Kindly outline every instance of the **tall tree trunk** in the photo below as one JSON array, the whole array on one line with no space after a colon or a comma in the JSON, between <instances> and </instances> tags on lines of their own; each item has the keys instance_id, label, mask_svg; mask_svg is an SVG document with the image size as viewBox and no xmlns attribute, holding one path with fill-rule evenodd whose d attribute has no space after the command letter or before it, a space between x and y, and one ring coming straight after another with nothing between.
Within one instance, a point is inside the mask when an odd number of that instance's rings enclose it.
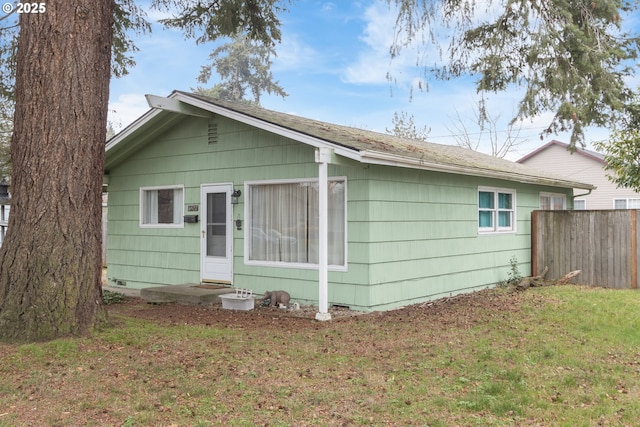
<instances>
[{"instance_id":1,"label":"tall tree trunk","mask_svg":"<svg viewBox=\"0 0 640 427\"><path fill-rule=\"evenodd\" d=\"M13 171L11 183L12 203L8 233L0 251L0 338L5 340L38 341L69 335L86 334L106 320L101 297L101 197L109 85L114 0L49 0L45 12L21 15L17 57L16 98L15 124L11 147Z\"/></svg>"}]
</instances>

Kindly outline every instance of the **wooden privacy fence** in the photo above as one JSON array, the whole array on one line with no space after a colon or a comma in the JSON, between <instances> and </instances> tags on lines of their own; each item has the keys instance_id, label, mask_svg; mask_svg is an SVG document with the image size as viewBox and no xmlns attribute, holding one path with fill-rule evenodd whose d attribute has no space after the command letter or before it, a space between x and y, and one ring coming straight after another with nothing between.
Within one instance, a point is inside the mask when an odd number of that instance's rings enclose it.
<instances>
[{"instance_id":1,"label":"wooden privacy fence","mask_svg":"<svg viewBox=\"0 0 640 427\"><path fill-rule=\"evenodd\" d=\"M556 279L573 270L581 270L581 275L576 278L575 282L612 288L638 288L638 268L640 261L638 250L640 227L638 222L640 218L637 210L601 210L597 211L532 211L532 275L538 275L547 265L549 269L546 279Z\"/></svg>"}]
</instances>

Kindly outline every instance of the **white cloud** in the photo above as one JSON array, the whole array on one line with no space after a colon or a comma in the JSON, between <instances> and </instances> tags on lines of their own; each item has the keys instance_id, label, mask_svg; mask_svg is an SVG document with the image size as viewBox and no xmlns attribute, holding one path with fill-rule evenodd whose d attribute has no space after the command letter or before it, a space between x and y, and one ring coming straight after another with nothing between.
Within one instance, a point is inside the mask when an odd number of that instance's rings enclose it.
<instances>
[{"instance_id":1,"label":"white cloud","mask_svg":"<svg viewBox=\"0 0 640 427\"><path fill-rule=\"evenodd\" d=\"M329 12L333 10L336 6L336 4L332 2L326 2L322 4L322 11L325 12Z\"/></svg>"},{"instance_id":2,"label":"white cloud","mask_svg":"<svg viewBox=\"0 0 640 427\"><path fill-rule=\"evenodd\" d=\"M118 96L117 100L109 103L109 109L108 120L116 131L121 130L149 110L144 94L138 93L125 93Z\"/></svg>"},{"instance_id":3,"label":"white cloud","mask_svg":"<svg viewBox=\"0 0 640 427\"><path fill-rule=\"evenodd\" d=\"M395 22L398 12L383 2L375 2L366 9L364 18L366 25L360 39L365 47L356 57L354 62L345 68L342 75L342 79L345 83L360 84L381 84L388 83L390 78L395 84L407 87L415 87L422 83L422 68L416 64L422 59L436 56L436 49L428 44L422 42L423 38L422 34L418 33L413 42L404 47L400 55L392 59L390 55L390 48L394 42L395 34Z\"/></svg>"},{"instance_id":4,"label":"white cloud","mask_svg":"<svg viewBox=\"0 0 640 427\"><path fill-rule=\"evenodd\" d=\"M319 56L317 51L312 47L304 43L301 38L294 34L290 34L283 38L282 43L276 47L277 57L273 59L273 71L283 71L304 69L313 68L317 66Z\"/></svg>"},{"instance_id":5,"label":"white cloud","mask_svg":"<svg viewBox=\"0 0 640 427\"><path fill-rule=\"evenodd\" d=\"M366 26L363 34L360 38L365 45L365 49L356 56L355 61L345 69L342 78L344 82L355 84L372 84L387 83L386 74L391 71L391 65L389 51L393 38L394 31L393 30L394 19L386 6L380 2L376 2L366 10L365 15ZM393 65L397 67L397 63Z\"/></svg>"}]
</instances>

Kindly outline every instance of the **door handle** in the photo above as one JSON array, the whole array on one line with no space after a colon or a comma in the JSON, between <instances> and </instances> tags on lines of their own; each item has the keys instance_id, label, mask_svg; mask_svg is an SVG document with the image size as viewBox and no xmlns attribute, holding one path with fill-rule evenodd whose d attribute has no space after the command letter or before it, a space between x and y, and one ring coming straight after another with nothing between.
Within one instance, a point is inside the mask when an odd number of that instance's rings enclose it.
<instances>
[{"instance_id":1,"label":"door handle","mask_svg":"<svg viewBox=\"0 0 640 427\"><path fill-rule=\"evenodd\" d=\"M201 231L202 235L202 238L205 238L206 234L205 230L203 230Z\"/></svg>"}]
</instances>

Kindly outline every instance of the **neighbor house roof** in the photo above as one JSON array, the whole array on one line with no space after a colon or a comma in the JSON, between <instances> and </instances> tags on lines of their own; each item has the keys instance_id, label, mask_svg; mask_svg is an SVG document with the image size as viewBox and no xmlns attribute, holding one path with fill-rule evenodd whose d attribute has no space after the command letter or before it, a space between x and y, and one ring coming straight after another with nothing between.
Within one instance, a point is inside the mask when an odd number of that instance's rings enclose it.
<instances>
[{"instance_id":1,"label":"neighbor house roof","mask_svg":"<svg viewBox=\"0 0 640 427\"><path fill-rule=\"evenodd\" d=\"M147 96L151 105L155 107L107 142L107 152L106 169L117 163L136 148L128 145L127 141L135 140L135 145L148 141L184 114L211 117L216 114L234 119L315 147L327 147L333 149L335 154L363 163L395 166L509 180L517 182L568 188L593 189L592 185L549 174L530 167L457 146L436 144L350 127L328 123L266 109L246 103L235 103L179 91L175 91L166 98Z\"/></svg>"},{"instance_id":2,"label":"neighbor house roof","mask_svg":"<svg viewBox=\"0 0 640 427\"><path fill-rule=\"evenodd\" d=\"M551 147L557 146L566 150L569 150L570 145L556 140L552 140L547 143L543 145L535 150L529 153L516 161L518 163L523 163L528 159L535 156ZM590 150L580 148L576 147L574 152L577 154L591 159L603 164L607 163L606 162L603 154Z\"/></svg>"}]
</instances>

